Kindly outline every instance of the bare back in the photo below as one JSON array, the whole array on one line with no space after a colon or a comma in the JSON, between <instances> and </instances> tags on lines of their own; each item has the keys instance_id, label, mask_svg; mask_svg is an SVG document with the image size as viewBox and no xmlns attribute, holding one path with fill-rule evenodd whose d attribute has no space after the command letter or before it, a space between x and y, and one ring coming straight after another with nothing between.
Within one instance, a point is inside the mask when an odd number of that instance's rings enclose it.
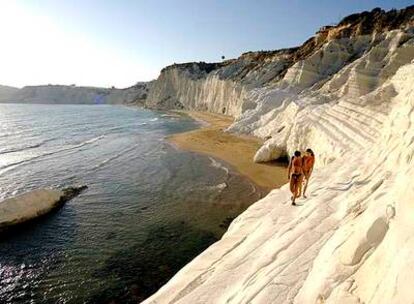
<instances>
[{"instance_id":1,"label":"bare back","mask_svg":"<svg viewBox=\"0 0 414 304\"><path fill-rule=\"evenodd\" d=\"M311 155L307 155L303 157L303 171L307 173L308 172L310 172L313 168L315 160L315 157Z\"/></svg>"},{"instance_id":2,"label":"bare back","mask_svg":"<svg viewBox=\"0 0 414 304\"><path fill-rule=\"evenodd\" d=\"M292 174L301 174L302 172L303 161L302 157L298 157L294 156L292 159L292 168L291 170Z\"/></svg>"}]
</instances>

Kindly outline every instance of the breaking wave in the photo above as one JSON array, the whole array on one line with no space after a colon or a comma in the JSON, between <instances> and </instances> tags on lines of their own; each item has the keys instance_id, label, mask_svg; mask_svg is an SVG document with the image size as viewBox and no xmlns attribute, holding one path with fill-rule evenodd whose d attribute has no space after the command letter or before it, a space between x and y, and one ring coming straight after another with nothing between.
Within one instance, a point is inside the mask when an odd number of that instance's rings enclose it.
<instances>
[{"instance_id":1,"label":"breaking wave","mask_svg":"<svg viewBox=\"0 0 414 304\"><path fill-rule=\"evenodd\" d=\"M211 162L211 166L215 168L223 170L226 174L227 176L229 173L229 169L226 167L221 163L217 161L213 158L209 157L209 158Z\"/></svg>"}]
</instances>

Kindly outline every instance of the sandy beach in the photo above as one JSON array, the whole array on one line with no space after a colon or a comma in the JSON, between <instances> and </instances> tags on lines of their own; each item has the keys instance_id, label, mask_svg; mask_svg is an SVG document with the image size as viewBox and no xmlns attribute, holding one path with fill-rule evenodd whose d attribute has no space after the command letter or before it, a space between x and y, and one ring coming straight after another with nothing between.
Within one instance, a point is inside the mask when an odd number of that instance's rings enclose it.
<instances>
[{"instance_id":1,"label":"sandy beach","mask_svg":"<svg viewBox=\"0 0 414 304\"><path fill-rule=\"evenodd\" d=\"M257 185L268 191L279 187L287 182L286 164L280 163L267 163L259 164L253 162L253 156L262 143L260 139L254 137L234 135L223 131L234 121L233 117L219 114L205 112L183 111L179 113L184 113L199 121L203 122L204 126L199 129L183 133L172 135L168 139L171 143L180 148L186 150L206 154L229 163L235 169L241 174L249 179Z\"/></svg>"}]
</instances>

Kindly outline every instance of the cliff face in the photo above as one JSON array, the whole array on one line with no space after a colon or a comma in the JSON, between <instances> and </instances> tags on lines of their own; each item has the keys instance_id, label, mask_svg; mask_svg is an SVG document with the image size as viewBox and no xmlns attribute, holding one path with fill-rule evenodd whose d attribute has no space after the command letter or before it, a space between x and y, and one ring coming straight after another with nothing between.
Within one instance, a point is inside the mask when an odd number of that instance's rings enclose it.
<instances>
[{"instance_id":1,"label":"cliff face","mask_svg":"<svg viewBox=\"0 0 414 304\"><path fill-rule=\"evenodd\" d=\"M400 67L411 62L414 57L414 31L395 30L373 36L361 36L349 39L333 40L329 42L307 59L296 64L290 68L281 82L275 87L258 89L248 97L256 103L255 108L242 114L230 129L235 132L250 133L260 137L271 137L256 154L255 161L266 161L291 153L298 148L304 148L310 145L319 147L319 164L324 166L351 149L364 147L378 138L383 120L390 110L388 102L395 92L391 87L383 86L396 72ZM364 51L350 63L347 59L349 54L341 51L351 44ZM366 121L377 121L377 125L367 126ZM347 121L350 116L356 119ZM357 112L358 117L350 115ZM321 75L326 75L321 79Z\"/></svg>"},{"instance_id":2,"label":"cliff face","mask_svg":"<svg viewBox=\"0 0 414 304\"><path fill-rule=\"evenodd\" d=\"M298 48L276 52L248 53L233 61L224 63L196 80L216 77L221 81L230 81L243 88L243 98L233 102L239 106L239 112L230 112L238 118L228 131L251 134L268 139L255 155L255 161L267 161L299 149L312 148L316 154L316 166L310 183L307 200L299 200L300 207L290 206L290 192L287 185L273 191L234 220L223 238L192 261L145 303L204 303L356 304L365 303L386 304L413 303L414 299L411 283L414 278L414 216L412 200L413 194L414 124L414 6L404 10L385 12L378 9L346 17L336 26L322 28L317 35ZM239 63L246 63L247 57L254 61L249 69L224 76L222 72ZM187 103L191 98L183 99L179 93L169 99L177 101L185 108L196 109L203 102ZM284 68L277 72L267 67L282 61ZM205 104L204 109L215 111L220 109ZM182 72L187 82L192 83L188 75ZM171 84L169 90L174 93L177 87ZM183 80L176 78L175 84Z\"/></svg>"},{"instance_id":3,"label":"cliff face","mask_svg":"<svg viewBox=\"0 0 414 304\"><path fill-rule=\"evenodd\" d=\"M151 82L139 83L131 87L125 89L85 87L68 86L60 85L28 86L21 89L16 89L11 91L6 95L0 95L0 102L27 103L61 104L128 104L143 105L143 104L147 97Z\"/></svg>"},{"instance_id":4,"label":"cliff face","mask_svg":"<svg viewBox=\"0 0 414 304\"><path fill-rule=\"evenodd\" d=\"M288 64L291 50L273 51L271 56L265 52L260 52L243 54L240 58L210 65L203 63L178 64L162 69L160 77L155 81L145 105L152 108L171 109L178 108L192 110L204 110L236 116L253 106L245 97L249 90L262 86L278 78Z\"/></svg>"},{"instance_id":5,"label":"cliff face","mask_svg":"<svg viewBox=\"0 0 414 304\"><path fill-rule=\"evenodd\" d=\"M200 69L198 64L194 63L191 68L186 67L182 68L179 66L163 70L151 90L145 105L151 108L164 109L192 109L237 115L242 112L243 104L243 99L245 92L243 87L231 80L222 80L214 73L208 73Z\"/></svg>"},{"instance_id":6,"label":"cliff face","mask_svg":"<svg viewBox=\"0 0 414 304\"><path fill-rule=\"evenodd\" d=\"M340 124L332 113L342 113L344 118L350 110L357 111L360 105L354 105L353 99L366 94L366 99L376 100L376 103L368 104L361 116L370 111L370 106L375 114L379 98L389 98L392 92L385 92L378 98L373 92L392 76L403 65L411 62L414 57L414 6L402 10L385 12L379 9L352 15L345 18L335 26L323 27L300 47L275 51L245 53L237 59L214 64L196 63L181 64L170 66L164 69L150 91L146 104L150 108L204 110L236 116L237 122L228 130L239 133L248 133L264 138L270 138L254 158L257 162L270 160L291 153L296 147L303 148L316 138L323 142L326 151L320 151L321 164L326 164L342 154L349 146L356 147L378 136L377 127L364 131L367 136L350 137L345 149L338 144L335 135L337 129L352 135L352 127ZM300 141L294 139L304 133L308 135ZM384 104L383 114L388 111Z\"/></svg>"},{"instance_id":7,"label":"cliff face","mask_svg":"<svg viewBox=\"0 0 414 304\"><path fill-rule=\"evenodd\" d=\"M289 87L297 93L327 80L345 66L351 63L382 41L388 32L395 30L408 33L414 24L413 18L414 6L399 11L395 10L387 12L379 9L349 16L345 18L335 26L322 27L315 35L299 47L274 51L248 52L235 59L213 64L197 63L176 64L163 69L160 76L155 82L146 102L147 106L152 108L169 109L179 108L193 110L205 110L237 116L256 105L247 94L257 88L268 87L278 87L285 88Z\"/></svg>"}]
</instances>

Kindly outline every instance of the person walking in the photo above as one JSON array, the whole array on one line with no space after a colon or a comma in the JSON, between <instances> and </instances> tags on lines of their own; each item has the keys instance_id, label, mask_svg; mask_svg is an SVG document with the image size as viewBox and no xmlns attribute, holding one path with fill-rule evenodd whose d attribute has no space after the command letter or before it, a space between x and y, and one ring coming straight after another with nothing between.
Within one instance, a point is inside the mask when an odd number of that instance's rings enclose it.
<instances>
[{"instance_id":1,"label":"person walking","mask_svg":"<svg viewBox=\"0 0 414 304\"><path fill-rule=\"evenodd\" d=\"M290 163L288 169L288 178L290 181L290 190L292 193L292 205L296 205L295 201L298 196L299 198L300 194L300 186L302 182L303 176L303 160L301 156L301 152L296 150L290 161Z\"/></svg>"},{"instance_id":2,"label":"person walking","mask_svg":"<svg viewBox=\"0 0 414 304\"><path fill-rule=\"evenodd\" d=\"M311 177L315 161L315 157L314 153L312 149L308 148L305 153L303 157L303 166L304 182L303 197L306 198L306 192L310 178Z\"/></svg>"}]
</instances>

